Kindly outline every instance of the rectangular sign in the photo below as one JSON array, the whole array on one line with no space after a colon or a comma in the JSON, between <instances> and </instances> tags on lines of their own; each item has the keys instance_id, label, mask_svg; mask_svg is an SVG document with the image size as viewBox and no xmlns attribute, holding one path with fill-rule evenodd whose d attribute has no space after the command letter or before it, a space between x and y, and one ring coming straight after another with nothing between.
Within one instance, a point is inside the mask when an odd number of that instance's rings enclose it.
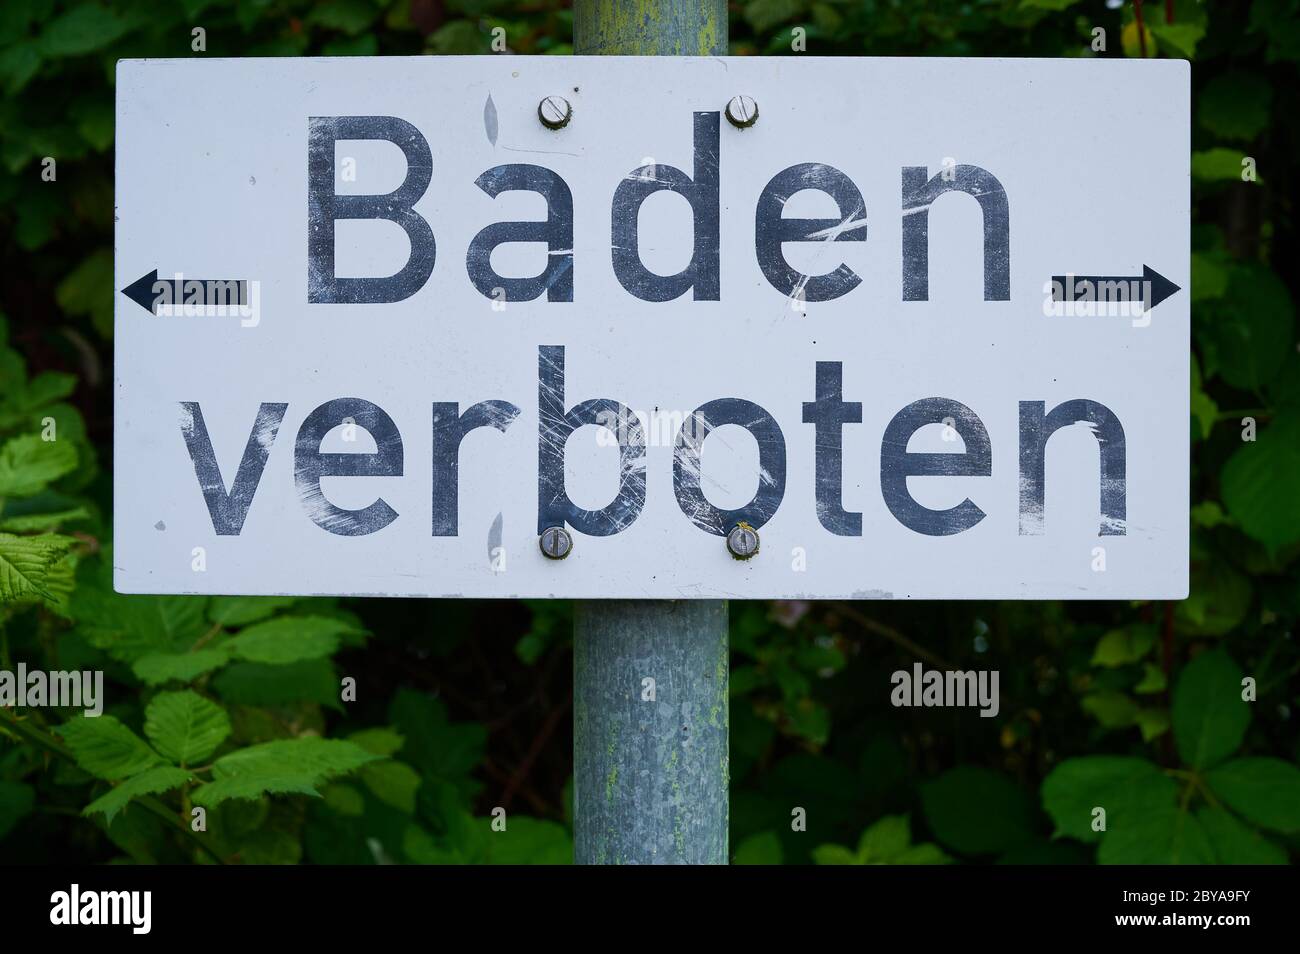
<instances>
[{"instance_id":1,"label":"rectangular sign","mask_svg":"<svg viewBox=\"0 0 1300 954\"><path fill-rule=\"evenodd\" d=\"M1189 65L1177 60L486 57L122 60L117 76L115 582L119 592L591 598L1184 598L1188 584L1189 378Z\"/></svg>"}]
</instances>

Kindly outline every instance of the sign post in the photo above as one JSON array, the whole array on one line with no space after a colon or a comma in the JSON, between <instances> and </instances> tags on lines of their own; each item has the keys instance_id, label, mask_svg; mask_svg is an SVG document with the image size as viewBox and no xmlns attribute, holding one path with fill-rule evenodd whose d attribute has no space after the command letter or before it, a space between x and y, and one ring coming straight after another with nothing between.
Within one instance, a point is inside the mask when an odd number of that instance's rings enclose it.
<instances>
[{"instance_id":1,"label":"sign post","mask_svg":"<svg viewBox=\"0 0 1300 954\"><path fill-rule=\"evenodd\" d=\"M728 614L725 600L673 601L587 601L576 605L574 636L574 850L576 863L679 863L724 864L728 862L729 777ZM725 55L728 51L727 0L662 0L634 5L616 0L576 0L574 7L574 45L576 54L629 55Z\"/></svg>"}]
</instances>

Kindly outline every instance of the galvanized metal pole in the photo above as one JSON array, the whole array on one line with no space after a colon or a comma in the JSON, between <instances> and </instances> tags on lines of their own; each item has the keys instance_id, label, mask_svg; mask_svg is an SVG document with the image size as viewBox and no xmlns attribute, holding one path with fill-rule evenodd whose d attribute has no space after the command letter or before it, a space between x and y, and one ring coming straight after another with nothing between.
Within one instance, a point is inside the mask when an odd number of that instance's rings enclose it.
<instances>
[{"instance_id":1,"label":"galvanized metal pole","mask_svg":"<svg viewBox=\"0 0 1300 954\"><path fill-rule=\"evenodd\" d=\"M574 811L575 863L724 864L728 861L728 789L729 737L727 607L725 601L587 601L577 604L574 637ZM662 55L726 55L728 40L726 0L574 0L574 47L577 54Z\"/></svg>"}]
</instances>

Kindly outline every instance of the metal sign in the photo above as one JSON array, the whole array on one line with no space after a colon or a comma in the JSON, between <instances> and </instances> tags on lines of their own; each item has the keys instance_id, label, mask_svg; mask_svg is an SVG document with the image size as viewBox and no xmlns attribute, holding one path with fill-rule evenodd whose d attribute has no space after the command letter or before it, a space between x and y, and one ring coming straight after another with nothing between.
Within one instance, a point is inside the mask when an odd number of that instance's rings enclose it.
<instances>
[{"instance_id":1,"label":"metal sign","mask_svg":"<svg viewBox=\"0 0 1300 954\"><path fill-rule=\"evenodd\" d=\"M115 579L120 592L616 598L1182 598L1188 590L1189 66L1181 61L506 57L123 60L117 77Z\"/></svg>"}]
</instances>

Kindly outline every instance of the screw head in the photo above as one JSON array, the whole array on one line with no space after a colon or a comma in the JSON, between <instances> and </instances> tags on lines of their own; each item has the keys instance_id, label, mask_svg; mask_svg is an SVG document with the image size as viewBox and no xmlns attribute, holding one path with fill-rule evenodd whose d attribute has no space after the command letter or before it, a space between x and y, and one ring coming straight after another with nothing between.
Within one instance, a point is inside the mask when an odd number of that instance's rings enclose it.
<instances>
[{"instance_id":1,"label":"screw head","mask_svg":"<svg viewBox=\"0 0 1300 954\"><path fill-rule=\"evenodd\" d=\"M758 109L755 99L746 95L739 95L732 98L728 103L725 111L727 120L737 128L743 129L753 126L758 118Z\"/></svg>"},{"instance_id":2,"label":"screw head","mask_svg":"<svg viewBox=\"0 0 1300 954\"><path fill-rule=\"evenodd\" d=\"M754 528L745 522L741 522L730 530L726 538L727 548L735 559L742 560L748 560L757 554L759 550L759 535Z\"/></svg>"},{"instance_id":3,"label":"screw head","mask_svg":"<svg viewBox=\"0 0 1300 954\"><path fill-rule=\"evenodd\" d=\"M562 527L549 527L544 530L539 538L539 546L542 552L548 559L561 560L567 557L572 550L573 544L572 538L568 531Z\"/></svg>"},{"instance_id":4,"label":"screw head","mask_svg":"<svg viewBox=\"0 0 1300 954\"><path fill-rule=\"evenodd\" d=\"M538 116L543 125L552 130L557 130L568 125L572 117L572 107L568 100L560 96L548 96L539 103L538 110Z\"/></svg>"}]
</instances>

